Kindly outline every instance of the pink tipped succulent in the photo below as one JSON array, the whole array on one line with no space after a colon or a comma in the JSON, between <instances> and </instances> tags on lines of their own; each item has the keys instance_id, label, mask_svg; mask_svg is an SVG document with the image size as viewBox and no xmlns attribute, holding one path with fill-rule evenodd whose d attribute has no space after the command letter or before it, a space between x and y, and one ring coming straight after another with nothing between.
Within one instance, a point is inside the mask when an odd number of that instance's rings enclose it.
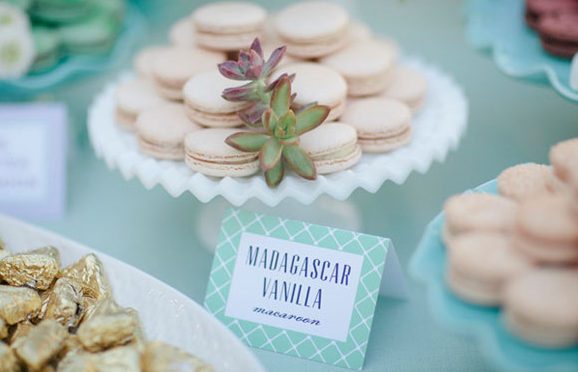
<instances>
[{"instance_id":1,"label":"pink tipped succulent","mask_svg":"<svg viewBox=\"0 0 578 372\"><path fill-rule=\"evenodd\" d=\"M265 61L260 41L256 38L249 49L241 50L237 61L228 60L218 65L219 70L222 75L229 79L250 82L242 86L225 89L222 95L226 100L237 102L251 102L250 106L239 112L239 116L248 126L255 127L261 127L261 119L264 111L268 108L271 92L277 83L285 74L269 84L267 82L272 72L281 60L286 50L285 45L274 50L268 60Z\"/></svg>"}]
</instances>

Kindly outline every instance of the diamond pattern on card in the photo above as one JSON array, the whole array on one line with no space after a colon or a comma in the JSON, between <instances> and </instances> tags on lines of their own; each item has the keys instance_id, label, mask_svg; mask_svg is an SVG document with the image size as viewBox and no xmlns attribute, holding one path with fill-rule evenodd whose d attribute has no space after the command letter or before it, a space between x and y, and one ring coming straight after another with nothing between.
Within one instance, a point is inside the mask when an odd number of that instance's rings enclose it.
<instances>
[{"instance_id":1,"label":"diamond pattern on card","mask_svg":"<svg viewBox=\"0 0 578 372\"><path fill-rule=\"evenodd\" d=\"M215 315L244 342L255 347L352 369L361 369L363 364L386 256L390 243L390 239L296 221L267 216L241 210L231 209L226 213L222 223L219 240L205 299L205 307ZM225 316L225 309L238 246L242 232L248 232L361 255L364 257L361 275L347 339L343 342L237 319Z\"/></svg>"}]
</instances>

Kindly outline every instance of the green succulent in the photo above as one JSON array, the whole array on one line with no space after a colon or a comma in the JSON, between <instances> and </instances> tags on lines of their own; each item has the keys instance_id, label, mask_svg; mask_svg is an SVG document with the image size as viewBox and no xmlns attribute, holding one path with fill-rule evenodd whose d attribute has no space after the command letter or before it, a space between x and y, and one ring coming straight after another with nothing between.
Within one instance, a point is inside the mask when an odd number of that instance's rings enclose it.
<instances>
[{"instance_id":1,"label":"green succulent","mask_svg":"<svg viewBox=\"0 0 578 372\"><path fill-rule=\"evenodd\" d=\"M260 167L264 172L267 184L271 187L277 186L283 179L286 165L297 174L306 179L312 180L316 179L317 173L314 163L304 149L300 148L299 136L319 126L326 118L330 111L330 107L314 104L306 105L296 112L291 109L292 96L291 91L291 82L289 76L284 76L277 83L273 89L268 107L262 114L262 121L265 132L242 132L233 134L226 139L226 143L240 151L249 152L259 152Z\"/></svg>"}]
</instances>

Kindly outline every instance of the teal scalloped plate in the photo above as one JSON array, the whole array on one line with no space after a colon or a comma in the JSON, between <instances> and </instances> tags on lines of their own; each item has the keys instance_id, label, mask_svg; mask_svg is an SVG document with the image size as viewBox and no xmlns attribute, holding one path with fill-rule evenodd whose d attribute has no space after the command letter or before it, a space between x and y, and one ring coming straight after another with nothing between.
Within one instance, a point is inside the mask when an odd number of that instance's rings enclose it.
<instances>
[{"instance_id":1,"label":"teal scalloped plate","mask_svg":"<svg viewBox=\"0 0 578 372\"><path fill-rule=\"evenodd\" d=\"M145 21L143 16L134 4L128 1L126 3L126 13L123 27L114 46L110 52L106 54L96 56L67 56L56 66L50 70L42 73L29 75L18 79L10 80L0 80L0 92L8 95L25 96L33 96L58 87L74 79L111 68L118 65L123 61L127 59L136 43L144 27Z\"/></svg>"},{"instance_id":2,"label":"teal scalloped plate","mask_svg":"<svg viewBox=\"0 0 578 372\"><path fill-rule=\"evenodd\" d=\"M468 0L465 7L467 22L467 37L469 41L475 48L489 50L497 66L506 74L518 78L523 78L530 81L549 84L562 96L574 102L578 102L578 91L571 89L569 81L571 61L548 55L541 47L539 38L535 32L526 26L524 18L524 0Z\"/></svg>"},{"instance_id":3,"label":"teal scalloped plate","mask_svg":"<svg viewBox=\"0 0 578 372\"><path fill-rule=\"evenodd\" d=\"M550 350L533 347L521 341L507 331L501 322L499 309L471 305L455 297L447 288L444 281L444 275L446 263L446 251L441 236L444 219L443 214L439 214L428 226L416 251L412 257L409 269L413 278L425 284L427 288L429 306L435 320L445 328L460 334L472 337L477 341L483 354L489 362L497 368L507 371L578 371L578 347L561 350ZM497 193L496 181L493 180L471 191L476 192Z\"/></svg>"}]
</instances>

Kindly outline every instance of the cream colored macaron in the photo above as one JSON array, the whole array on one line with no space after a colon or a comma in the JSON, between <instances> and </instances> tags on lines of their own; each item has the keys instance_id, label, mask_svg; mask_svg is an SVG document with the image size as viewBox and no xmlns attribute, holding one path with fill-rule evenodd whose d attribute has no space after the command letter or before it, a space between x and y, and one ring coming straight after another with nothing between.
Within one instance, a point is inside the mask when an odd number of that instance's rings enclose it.
<instances>
[{"instance_id":1,"label":"cream colored macaron","mask_svg":"<svg viewBox=\"0 0 578 372\"><path fill-rule=\"evenodd\" d=\"M357 130L359 144L364 152L388 152L408 144L411 140L412 135L411 122L411 111L406 105L399 101L383 98L376 97L352 100L347 106L341 118L342 121L351 125Z\"/></svg>"},{"instance_id":2,"label":"cream colored macaron","mask_svg":"<svg viewBox=\"0 0 578 372\"><path fill-rule=\"evenodd\" d=\"M258 153L252 153L242 152L226 144L225 139L231 135L240 132L236 129L220 128L208 128L194 132L187 136L185 140L186 162L192 170L209 176L220 177L240 177L249 176L258 172L259 166Z\"/></svg>"},{"instance_id":3,"label":"cream colored macaron","mask_svg":"<svg viewBox=\"0 0 578 372\"><path fill-rule=\"evenodd\" d=\"M148 79L152 79L152 69L153 63L156 57L163 52L171 48L168 46L162 46L159 45L155 46L149 46L144 48L138 52L133 61L134 68L141 77Z\"/></svg>"},{"instance_id":4,"label":"cream colored macaron","mask_svg":"<svg viewBox=\"0 0 578 372\"><path fill-rule=\"evenodd\" d=\"M518 204L509 199L502 196L484 193L465 193L450 197L444 204L444 209L445 223L443 233L443 238L448 249L452 250L452 241L457 237L463 234L474 232L485 232L500 233L508 236L514 229L518 208Z\"/></svg>"},{"instance_id":5,"label":"cream colored macaron","mask_svg":"<svg viewBox=\"0 0 578 372\"><path fill-rule=\"evenodd\" d=\"M247 102L233 102L223 99L222 94L225 89L235 85L236 82L224 77L216 70L200 73L188 80L183 89L183 94L188 116L193 121L207 127L234 127L241 126L243 123L239 117L237 112L247 106Z\"/></svg>"},{"instance_id":6,"label":"cream colored macaron","mask_svg":"<svg viewBox=\"0 0 578 372\"><path fill-rule=\"evenodd\" d=\"M148 80L137 78L121 82L118 87L116 93L116 118L118 123L125 128L132 129L139 114L146 109L157 106L167 102L157 94L152 83Z\"/></svg>"},{"instance_id":7,"label":"cream colored macaron","mask_svg":"<svg viewBox=\"0 0 578 372\"><path fill-rule=\"evenodd\" d=\"M358 42L352 43L345 48L320 60L321 63L334 69L342 75L346 80L348 84L348 93L352 96L366 96L378 94L384 90L389 82L393 72L397 51L390 43L372 39Z\"/></svg>"},{"instance_id":8,"label":"cream colored macaron","mask_svg":"<svg viewBox=\"0 0 578 372\"><path fill-rule=\"evenodd\" d=\"M391 79L386 88L380 95L385 97L399 100L405 103L414 111L418 109L423 105L427 92L427 81L424 75L414 69L406 67L402 65L397 65L392 74Z\"/></svg>"},{"instance_id":9,"label":"cream colored macaron","mask_svg":"<svg viewBox=\"0 0 578 372\"><path fill-rule=\"evenodd\" d=\"M307 59L323 57L342 49L349 41L349 26L350 22L348 14L343 8L336 4L325 1L310 1L306 2L300 2L289 6L279 12L275 18L275 29L280 39L287 47L287 53L295 57Z\"/></svg>"},{"instance_id":10,"label":"cream colored macaron","mask_svg":"<svg viewBox=\"0 0 578 372\"><path fill-rule=\"evenodd\" d=\"M445 275L449 286L456 295L468 302L489 306L496 306L501 303L503 296L503 289L509 280L531 270L534 266L530 260L513 248L509 237L495 232L472 232L457 237L452 243L452 249L448 251L449 264Z\"/></svg>"},{"instance_id":11,"label":"cream colored macaron","mask_svg":"<svg viewBox=\"0 0 578 372\"><path fill-rule=\"evenodd\" d=\"M197 46L196 41L196 34L194 26L190 17L186 17L175 22L171 27L169 34L169 40L173 45L188 48L193 48Z\"/></svg>"},{"instance_id":12,"label":"cream colored macaron","mask_svg":"<svg viewBox=\"0 0 578 372\"><path fill-rule=\"evenodd\" d=\"M290 64L277 69L273 75L272 80L284 73L296 75L292 84L292 92L296 93L295 104L300 105L304 105L315 102L321 105L325 105L332 108L326 120L331 121L338 119L344 112L347 95L347 84L344 78L334 70L326 66L311 62L299 62Z\"/></svg>"},{"instance_id":13,"label":"cream colored macaron","mask_svg":"<svg viewBox=\"0 0 578 372\"><path fill-rule=\"evenodd\" d=\"M208 49L224 51L236 51L244 48L248 48L255 37L261 36L267 13L263 8L256 4L245 2L213 2L205 5L197 9L192 16L192 21L196 31L197 43L201 46Z\"/></svg>"},{"instance_id":14,"label":"cream colored macaron","mask_svg":"<svg viewBox=\"0 0 578 372\"><path fill-rule=\"evenodd\" d=\"M204 50L179 47L172 47L162 51L155 57L152 67L152 77L159 94L167 99L178 100L182 100L182 89L184 85L190 78L199 73L210 70L216 70L219 63L225 60L225 56L221 53L208 51Z\"/></svg>"},{"instance_id":15,"label":"cream colored macaron","mask_svg":"<svg viewBox=\"0 0 578 372\"><path fill-rule=\"evenodd\" d=\"M510 331L527 342L541 347L552 348L561 348L574 347L578 345L578 269L574 267L557 268L553 267L543 267L529 272L512 280L505 289L503 319L506 326Z\"/></svg>"},{"instance_id":16,"label":"cream colored macaron","mask_svg":"<svg viewBox=\"0 0 578 372\"><path fill-rule=\"evenodd\" d=\"M145 110L138 117L135 127L138 139L140 150L144 153L159 159L176 160L182 160L184 157L184 138L189 133L198 130L202 128L187 118L183 105L171 102Z\"/></svg>"},{"instance_id":17,"label":"cream colored macaron","mask_svg":"<svg viewBox=\"0 0 578 372\"><path fill-rule=\"evenodd\" d=\"M530 199L521 204L516 217L516 223L515 234L513 238L514 244L517 249L535 261L547 264L578 264L578 217L574 212L570 195L563 194L555 195L543 194Z\"/></svg>"},{"instance_id":18,"label":"cream colored macaron","mask_svg":"<svg viewBox=\"0 0 578 372\"><path fill-rule=\"evenodd\" d=\"M565 184L568 185L574 178L578 179L578 138L574 138L569 140L563 141L553 146L550 150L549 157L554 171L554 175Z\"/></svg>"},{"instance_id":19,"label":"cream colored macaron","mask_svg":"<svg viewBox=\"0 0 578 372\"><path fill-rule=\"evenodd\" d=\"M300 142L301 146L308 154L314 162L318 174L326 174L341 171L349 168L353 166L360 160L362 153L357 141L357 135L355 130L352 126L338 122L332 122L323 124L312 130L300 136Z\"/></svg>"},{"instance_id":20,"label":"cream colored macaron","mask_svg":"<svg viewBox=\"0 0 578 372\"><path fill-rule=\"evenodd\" d=\"M545 165L532 163L526 163L510 167L500 173L498 180L498 189L500 194L519 202L533 198L541 194L546 194L551 193L550 188L552 176L551 167Z\"/></svg>"}]
</instances>

